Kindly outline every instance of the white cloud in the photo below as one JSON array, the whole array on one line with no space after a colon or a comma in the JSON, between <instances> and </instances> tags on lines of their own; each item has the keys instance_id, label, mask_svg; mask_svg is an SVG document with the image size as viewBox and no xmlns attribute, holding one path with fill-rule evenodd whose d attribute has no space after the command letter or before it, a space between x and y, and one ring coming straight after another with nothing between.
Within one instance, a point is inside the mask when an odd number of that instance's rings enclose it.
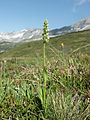
<instances>
[{"instance_id":1,"label":"white cloud","mask_svg":"<svg viewBox=\"0 0 90 120\"><path fill-rule=\"evenodd\" d=\"M73 12L76 12L77 8L87 3L90 3L90 0L74 0L75 4L74 2Z\"/></svg>"},{"instance_id":2,"label":"white cloud","mask_svg":"<svg viewBox=\"0 0 90 120\"><path fill-rule=\"evenodd\" d=\"M77 0L77 1L76 5L79 6L83 5L84 4L90 2L90 0Z\"/></svg>"}]
</instances>

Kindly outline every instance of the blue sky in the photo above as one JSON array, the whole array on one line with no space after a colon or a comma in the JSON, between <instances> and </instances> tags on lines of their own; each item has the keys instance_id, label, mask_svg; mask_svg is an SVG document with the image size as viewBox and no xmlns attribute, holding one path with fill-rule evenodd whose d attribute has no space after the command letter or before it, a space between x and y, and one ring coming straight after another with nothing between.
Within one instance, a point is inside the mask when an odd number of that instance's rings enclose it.
<instances>
[{"instance_id":1,"label":"blue sky","mask_svg":"<svg viewBox=\"0 0 90 120\"><path fill-rule=\"evenodd\" d=\"M88 16L90 16L90 0L0 0L0 32L8 32L21 30L25 28L42 28L43 23L44 19L46 19L47 17L49 24L49 29L58 28L59 28L63 26L72 24L79 20Z\"/></svg>"}]
</instances>

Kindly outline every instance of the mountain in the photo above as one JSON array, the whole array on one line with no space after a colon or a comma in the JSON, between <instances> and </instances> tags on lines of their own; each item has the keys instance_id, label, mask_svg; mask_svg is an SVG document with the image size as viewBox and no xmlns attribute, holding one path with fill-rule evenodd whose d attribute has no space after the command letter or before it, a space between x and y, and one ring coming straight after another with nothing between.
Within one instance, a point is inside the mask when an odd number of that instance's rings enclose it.
<instances>
[{"instance_id":1,"label":"mountain","mask_svg":"<svg viewBox=\"0 0 90 120\"><path fill-rule=\"evenodd\" d=\"M12 48L13 47L17 44L21 42L26 42L34 40L40 40L42 35L42 30L40 29L25 29L17 32L5 33L0 33L0 53L1 53L7 50Z\"/></svg>"},{"instance_id":2,"label":"mountain","mask_svg":"<svg viewBox=\"0 0 90 120\"><path fill-rule=\"evenodd\" d=\"M58 29L54 29L49 32L49 35L53 37L55 36L62 35L66 33L72 32L71 26L65 26L63 27Z\"/></svg>"},{"instance_id":3,"label":"mountain","mask_svg":"<svg viewBox=\"0 0 90 120\"><path fill-rule=\"evenodd\" d=\"M17 32L5 33L0 33L0 42L4 41L5 42L12 42L17 43L27 39L37 39L41 37L42 31L41 29L25 29Z\"/></svg>"},{"instance_id":4,"label":"mountain","mask_svg":"<svg viewBox=\"0 0 90 120\"><path fill-rule=\"evenodd\" d=\"M5 33L1 32L0 35L0 51L3 52L6 50L11 48L14 47L17 43L24 42L32 41L36 40L40 40L42 35L43 30L41 29L26 29L16 32ZM85 18L74 24L69 26L65 26L59 29L54 29L49 31L49 36L52 37L58 36L61 35L68 33L81 31L90 29L90 17L86 17L88 18Z\"/></svg>"},{"instance_id":5,"label":"mountain","mask_svg":"<svg viewBox=\"0 0 90 120\"><path fill-rule=\"evenodd\" d=\"M50 35L52 36L54 35L58 36L56 35L61 35L66 33L75 32L86 30L90 29L90 16L88 17L83 19L78 22L77 22L74 24L69 26L65 26L59 29L54 29L50 31Z\"/></svg>"}]
</instances>

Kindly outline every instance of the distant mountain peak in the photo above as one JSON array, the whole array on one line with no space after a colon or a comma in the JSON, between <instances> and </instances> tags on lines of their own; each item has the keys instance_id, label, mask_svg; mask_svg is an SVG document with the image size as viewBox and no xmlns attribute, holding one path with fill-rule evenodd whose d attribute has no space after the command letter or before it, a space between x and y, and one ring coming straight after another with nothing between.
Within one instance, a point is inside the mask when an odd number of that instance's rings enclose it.
<instances>
[{"instance_id":1,"label":"distant mountain peak","mask_svg":"<svg viewBox=\"0 0 90 120\"><path fill-rule=\"evenodd\" d=\"M83 19L82 19L78 22L73 25L72 26L72 27L74 31L80 31L90 29L90 16L87 17Z\"/></svg>"},{"instance_id":2,"label":"distant mountain peak","mask_svg":"<svg viewBox=\"0 0 90 120\"><path fill-rule=\"evenodd\" d=\"M90 24L90 16L89 16L85 19L86 21L85 22L86 24Z\"/></svg>"}]
</instances>

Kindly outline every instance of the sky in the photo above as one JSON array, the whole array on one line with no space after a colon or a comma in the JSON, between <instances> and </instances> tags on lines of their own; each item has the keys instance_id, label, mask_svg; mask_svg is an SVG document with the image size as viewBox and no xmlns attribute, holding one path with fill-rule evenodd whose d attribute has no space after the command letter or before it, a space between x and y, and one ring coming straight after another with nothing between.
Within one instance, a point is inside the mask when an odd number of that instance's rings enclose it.
<instances>
[{"instance_id":1,"label":"sky","mask_svg":"<svg viewBox=\"0 0 90 120\"><path fill-rule=\"evenodd\" d=\"M18 31L24 29L31 28L42 28L43 26L43 22L46 18L48 20L49 24L49 29L62 28L60 27L67 26L73 24L81 19L86 18L84 17L90 16L90 0L0 0L0 32L9 32Z\"/></svg>"}]
</instances>

